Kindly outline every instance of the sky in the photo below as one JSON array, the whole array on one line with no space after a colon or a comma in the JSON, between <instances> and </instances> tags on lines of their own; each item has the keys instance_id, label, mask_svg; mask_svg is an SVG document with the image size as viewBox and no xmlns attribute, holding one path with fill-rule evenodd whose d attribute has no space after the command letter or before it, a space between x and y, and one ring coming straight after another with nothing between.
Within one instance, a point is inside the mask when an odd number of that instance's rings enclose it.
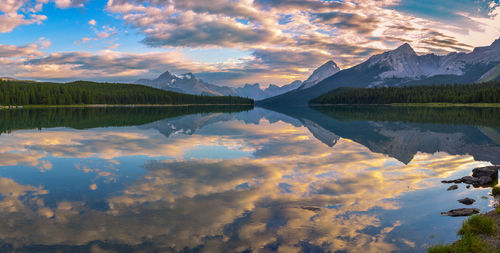
<instances>
[{"instance_id":1,"label":"sky","mask_svg":"<svg viewBox=\"0 0 500 253\"><path fill-rule=\"evenodd\" d=\"M237 87L249 83L285 85L295 80L304 80L318 67L331 59L344 69L361 63L372 55L393 49L407 42L420 54L434 53L442 55L451 52L467 52L478 46L487 46L500 37L500 0L330 0L0 0L0 75L21 79L64 82L78 80L117 82L132 82L141 78L153 78L166 71L178 74L190 72L210 83Z\"/></svg>"}]
</instances>

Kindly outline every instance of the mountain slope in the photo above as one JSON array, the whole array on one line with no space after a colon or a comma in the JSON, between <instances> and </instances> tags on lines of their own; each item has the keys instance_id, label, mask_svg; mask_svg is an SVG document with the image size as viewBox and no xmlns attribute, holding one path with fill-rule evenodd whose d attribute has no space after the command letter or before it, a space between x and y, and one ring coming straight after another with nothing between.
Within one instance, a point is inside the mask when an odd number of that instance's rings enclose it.
<instances>
[{"instance_id":1,"label":"mountain slope","mask_svg":"<svg viewBox=\"0 0 500 253\"><path fill-rule=\"evenodd\" d=\"M157 78L152 80L148 79L141 79L136 81L135 83L149 86L160 89L177 92L185 93L195 95L235 96L245 97L253 99L265 99L274 96L279 95L298 88L303 83L300 81L295 81L287 85L282 86L278 86L271 84L268 88L262 89L259 84L246 84L245 86L236 88L225 86L220 86L208 83L198 78L193 73L188 73L181 75L172 74L168 70Z\"/></svg>"},{"instance_id":2,"label":"mountain slope","mask_svg":"<svg viewBox=\"0 0 500 253\"><path fill-rule=\"evenodd\" d=\"M150 86L161 89L179 92L196 95L232 95L234 94L222 93L214 90L212 85L206 83L202 80L198 79L191 73L187 73L179 76L166 71L157 78L152 80L146 79L140 79L134 83L139 84Z\"/></svg>"},{"instance_id":3,"label":"mountain slope","mask_svg":"<svg viewBox=\"0 0 500 253\"><path fill-rule=\"evenodd\" d=\"M302 82L297 80L287 85L281 86L282 87L275 85L271 84L268 88L262 89L258 83L252 84L246 84L242 87L235 88L235 94L238 96L251 98L257 100L265 99L271 97L285 93L290 91L296 89L302 85Z\"/></svg>"},{"instance_id":4,"label":"mountain slope","mask_svg":"<svg viewBox=\"0 0 500 253\"><path fill-rule=\"evenodd\" d=\"M299 89L306 89L311 87L322 81L327 78L335 74L341 70L336 64L336 63L332 61L328 61L313 72L311 76L305 81Z\"/></svg>"},{"instance_id":5,"label":"mountain slope","mask_svg":"<svg viewBox=\"0 0 500 253\"><path fill-rule=\"evenodd\" d=\"M250 98L256 100L260 100L283 94L296 89L305 89L313 86L341 70L333 61L328 61L313 72L313 73L304 83L298 80L283 86L279 86L272 84L263 89L258 83L252 84L245 84L244 86L236 88L225 86L220 86L208 83L196 77L191 73L180 75L173 74L167 71L155 79L140 79L134 83L150 86L161 89L166 90L196 95L210 95L237 96Z\"/></svg>"},{"instance_id":6,"label":"mountain slope","mask_svg":"<svg viewBox=\"0 0 500 253\"><path fill-rule=\"evenodd\" d=\"M443 56L439 56L432 54L418 56L411 47L406 43L394 50L370 57L367 61L348 69L340 71L315 85L309 88L296 90L258 102L258 104L273 105L305 105L310 100L339 87L354 87L358 88L384 86L400 86L450 83L473 83L489 77L494 79L499 78L497 67L500 62L500 38L487 47L478 47L470 53L453 53Z\"/></svg>"},{"instance_id":7,"label":"mountain slope","mask_svg":"<svg viewBox=\"0 0 500 253\"><path fill-rule=\"evenodd\" d=\"M281 95L257 102L257 104L276 105L306 105L310 99L317 97L336 88L345 86L354 87L365 87L367 83L372 82L375 77L387 70L378 66L370 66L366 65L341 71L310 88L306 89L297 89ZM364 74L360 76L359 72L363 72Z\"/></svg>"}]
</instances>

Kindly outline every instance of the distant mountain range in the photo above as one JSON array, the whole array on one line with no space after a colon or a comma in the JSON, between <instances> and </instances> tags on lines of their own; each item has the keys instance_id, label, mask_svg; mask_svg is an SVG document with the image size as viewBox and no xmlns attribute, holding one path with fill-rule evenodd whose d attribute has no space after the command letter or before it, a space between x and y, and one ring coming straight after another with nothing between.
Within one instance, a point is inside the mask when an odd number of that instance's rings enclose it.
<instances>
[{"instance_id":1,"label":"distant mountain range","mask_svg":"<svg viewBox=\"0 0 500 253\"><path fill-rule=\"evenodd\" d=\"M196 77L191 73L188 73L180 75L173 74L167 71L159 76L158 78L152 80L148 79L140 79L134 83L155 87L160 89L196 95L233 96L247 97L256 100L260 100L283 94L290 91L298 89L305 89L311 87L341 70L333 61L329 61L314 71L312 75L304 82L297 80L287 85L281 86L282 87L272 84L263 90L258 83L252 84L246 84L242 87L237 88L225 86L220 86L208 83Z\"/></svg>"},{"instance_id":2,"label":"distant mountain range","mask_svg":"<svg viewBox=\"0 0 500 253\"><path fill-rule=\"evenodd\" d=\"M500 38L489 46L475 48L471 53L452 53L442 56L433 54L417 55L410 45L406 43L394 50L370 57L367 61L348 69L339 71L312 86L294 90L259 102L263 105L288 105L292 102L298 105L303 105L312 99L339 87L358 87L399 86L416 85L439 84L470 83L495 80L500 80Z\"/></svg>"},{"instance_id":3,"label":"distant mountain range","mask_svg":"<svg viewBox=\"0 0 500 253\"><path fill-rule=\"evenodd\" d=\"M418 55L407 42L394 50L372 56L366 61L349 69L341 70L333 60L327 62L314 71L310 77L304 82L296 81L280 87L272 84L263 90L258 83L245 85L237 88L211 84L197 78L191 73L177 75L166 72L154 80L144 79L139 80L135 83L151 86L162 89L197 95L226 95L247 97L261 102L257 104L273 105L288 104L305 105L310 100L339 87L356 87L360 88L369 87L421 85L438 84L471 83L495 80L500 80L500 38L489 46L475 48L471 53L452 53L441 56L433 54Z\"/></svg>"},{"instance_id":4,"label":"distant mountain range","mask_svg":"<svg viewBox=\"0 0 500 253\"><path fill-rule=\"evenodd\" d=\"M18 80L10 77L0 77L0 80L3 81L16 81Z\"/></svg>"}]
</instances>

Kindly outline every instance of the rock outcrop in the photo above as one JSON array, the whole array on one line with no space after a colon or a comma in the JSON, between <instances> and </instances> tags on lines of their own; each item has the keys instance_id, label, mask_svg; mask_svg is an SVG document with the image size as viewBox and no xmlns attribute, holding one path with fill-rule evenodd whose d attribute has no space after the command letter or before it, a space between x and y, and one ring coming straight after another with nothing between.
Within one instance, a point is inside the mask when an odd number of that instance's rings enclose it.
<instances>
[{"instance_id":1,"label":"rock outcrop","mask_svg":"<svg viewBox=\"0 0 500 253\"><path fill-rule=\"evenodd\" d=\"M447 212L442 212L441 215L444 216L454 216L452 217L461 216L468 216L482 212L481 211L481 210L474 208L461 208L457 209L454 209Z\"/></svg>"},{"instance_id":2,"label":"rock outcrop","mask_svg":"<svg viewBox=\"0 0 500 253\"><path fill-rule=\"evenodd\" d=\"M487 166L485 167L481 167L473 169L473 175L471 176L466 176L458 179L452 180L445 180L441 182L443 183L463 183L475 186L476 187L484 187L491 186L492 183L498 180L498 171L500 168L500 166Z\"/></svg>"}]
</instances>

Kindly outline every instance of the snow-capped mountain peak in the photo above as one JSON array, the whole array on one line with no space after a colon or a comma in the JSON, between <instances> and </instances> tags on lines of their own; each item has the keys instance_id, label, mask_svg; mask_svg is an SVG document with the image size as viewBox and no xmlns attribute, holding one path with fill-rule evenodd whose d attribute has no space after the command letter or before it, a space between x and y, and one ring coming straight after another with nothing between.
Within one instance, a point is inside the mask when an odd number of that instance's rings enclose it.
<instances>
[{"instance_id":1,"label":"snow-capped mountain peak","mask_svg":"<svg viewBox=\"0 0 500 253\"><path fill-rule=\"evenodd\" d=\"M182 75L183 79L194 79L195 78L193 74L190 72Z\"/></svg>"},{"instance_id":2,"label":"snow-capped mountain peak","mask_svg":"<svg viewBox=\"0 0 500 253\"><path fill-rule=\"evenodd\" d=\"M390 51L390 53L398 55L407 56L415 56L417 55L413 48L411 47L409 43L404 43L396 49L392 51Z\"/></svg>"},{"instance_id":3,"label":"snow-capped mountain peak","mask_svg":"<svg viewBox=\"0 0 500 253\"><path fill-rule=\"evenodd\" d=\"M314 71L310 77L306 80L300 88L301 89L306 89L311 87L315 85L325 79L335 74L341 70L337 65L336 63L330 60L324 64Z\"/></svg>"},{"instance_id":4,"label":"snow-capped mountain peak","mask_svg":"<svg viewBox=\"0 0 500 253\"><path fill-rule=\"evenodd\" d=\"M300 81L295 81L287 85L282 86L270 85L268 88L262 89L258 83L252 84L246 84L242 87L237 88L226 86L220 86L204 82L202 79L198 79L194 74L190 72L183 74L174 74L166 71L157 78L152 80L146 79L140 79L135 83L151 86L156 88L189 94L204 95L215 95L236 96L247 97L258 100L267 98L281 94L297 88L303 83Z\"/></svg>"},{"instance_id":5,"label":"snow-capped mountain peak","mask_svg":"<svg viewBox=\"0 0 500 253\"><path fill-rule=\"evenodd\" d=\"M415 78L423 75L423 71L419 63L419 57L413 49L408 43L404 43L404 44L393 50L377 55L371 57L367 62L368 66L372 67L373 66L378 65L380 68L386 70L383 72L378 76L382 79L391 78Z\"/></svg>"},{"instance_id":6,"label":"snow-capped mountain peak","mask_svg":"<svg viewBox=\"0 0 500 253\"><path fill-rule=\"evenodd\" d=\"M176 77L173 75L168 71L167 71L165 72L158 77L157 79L162 80L170 81L172 79Z\"/></svg>"}]
</instances>

